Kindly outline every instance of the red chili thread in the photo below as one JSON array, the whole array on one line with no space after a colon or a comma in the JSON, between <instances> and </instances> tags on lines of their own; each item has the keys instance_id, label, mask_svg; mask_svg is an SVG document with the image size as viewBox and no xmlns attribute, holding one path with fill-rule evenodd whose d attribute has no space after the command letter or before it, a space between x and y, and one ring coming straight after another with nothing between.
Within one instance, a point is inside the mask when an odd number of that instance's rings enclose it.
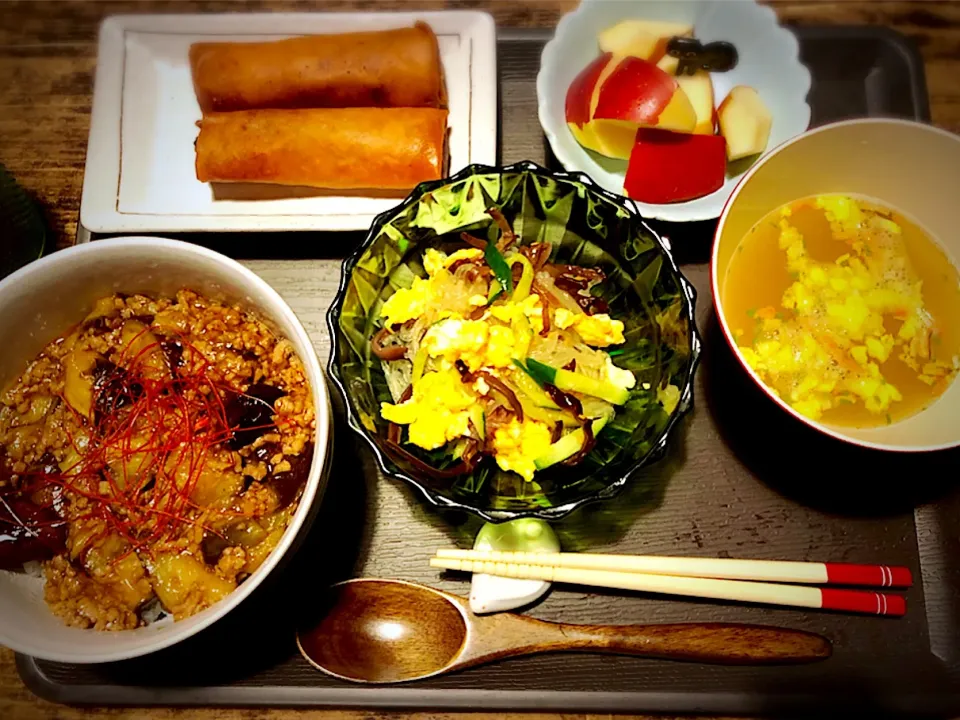
<instances>
[{"instance_id":1,"label":"red chili thread","mask_svg":"<svg viewBox=\"0 0 960 720\"><path fill-rule=\"evenodd\" d=\"M34 491L51 484L89 500L91 510L72 520L101 520L105 527L89 539L87 547L112 532L126 541L129 547L113 561L118 562L134 552L148 551L153 543L175 535L184 525L198 527L219 536L223 536L202 522L209 513L226 518L250 516L239 511L204 508L192 500L211 448L231 438L236 429L228 425L223 392L245 395L223 379L201 351L181 337L177 337L183 349L180 367L168 376L145 364L161 346L159 342L148 343L125 362L134 344L152 329L147 326L130 340L119 354L117 368L105 371L115 374L93 388L91 407L102 411L98 418L82 418L61 394L60 399L79 425L90 427L85 449L66 427L64 431L79 461L57 473L44 473ZM293 421L280 417L273 423L243 429L280 429ZM114 397L104 400L101 393L115 391ZM100 483L107 484L107 493L100 492ZM198 518L188 517L191 510L201 514ZM133 476L130 464L139 463Z\"/></svg>"}]
</instances>

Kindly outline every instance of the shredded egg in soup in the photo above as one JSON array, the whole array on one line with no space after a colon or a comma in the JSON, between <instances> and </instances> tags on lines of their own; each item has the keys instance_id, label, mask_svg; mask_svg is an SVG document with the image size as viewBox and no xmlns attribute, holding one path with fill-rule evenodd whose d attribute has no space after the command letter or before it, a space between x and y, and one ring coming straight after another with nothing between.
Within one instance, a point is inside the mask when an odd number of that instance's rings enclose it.
<instances>
[{"instance_id":1,"label":"shredded egg in soup","mask_svg":"<svg viewBox=\"0 0 960 720\"><path fill-rule=\"evenodd\" d=\"M955 265L923 229L898 212L867 199L843 195L824 195L800 200L773 211L753 227L734 252L722 289L725 315L745 360L773 392L806 417L830 424L863 427L890 424L922 410L944 392L960 368L960 277Z\"/></svg>"}]
</instances>

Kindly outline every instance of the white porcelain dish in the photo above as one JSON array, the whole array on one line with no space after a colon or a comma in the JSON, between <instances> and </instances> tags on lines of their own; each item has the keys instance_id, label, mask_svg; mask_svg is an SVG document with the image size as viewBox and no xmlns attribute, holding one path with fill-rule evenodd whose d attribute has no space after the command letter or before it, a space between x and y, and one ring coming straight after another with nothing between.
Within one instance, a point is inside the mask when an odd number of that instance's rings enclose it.
<instances>
[{"instance_id":1,"label":"white porcelain dish","mask_svg":"<svg viewBox=\"0 0 960 720\"><path fill-rule=\"evenodd\" d=\"M567 87L580 71L599 54L597 34L627 17L693 23L695 36L703 42L722 40L734 43L739 55L738 65L727 73L712 73L717 105L735 85L748 85L756 89L774 117L768 150L807 130L810 120L810 108L806 100L811 84L811 75L799 58L799 45L794 33L780 25L774 11L751 0L584 0L578 8L561 19L554 36L543 50L537 84L539 120L554 154L567 170L585 172L607 190L622 194L626 162L604 158L585 149L577 143L566 124L564 110ZM635 203L644 217L676 222L708 220L719 217L724 205L746 168L737 168L741 173L728 177L723 187L710 195L687 202L658 205Z\"/></svg>"},{"instance_id":2,"label":"white porcelain dish","mask_svg":"<svg viewBox=\"0 0 960 720\"><path fill-rule=\"evenodd\" d=\"M178 643L217 621L246 599L298 544L318 509L332 452L332 414L326 382L309 336L291 309L273 288L251 271L227 257L192 244L158 238L130 237L98 241L66 249L30 264L0 282L0 346L6 349L0 357L0 385L6 386L44 345L84 317L96 299L114 292L142 292L172 294L185 285L216 299L238 302L252 310L292 342L310 381L317 422L314 457L300 503L282 540L257 571L221 601L198 614L176 623L167 619L146 627L128 631L106 632L69 628L47 608L43 598L43 579L18 573L0 572L0 645L37 658L70 663L106 663L144 655Z\"/></svg>"},{"instance_id":3,"label":"white porcelain dish","mask_svg":"<svg viewBox=\"0 0 960 720\"><path fill-rule=\"evenodd\" d=\"M421 19L437 33L449 100L449 171L455 172L472 163L497 164L497 79L495 26L490 14L472 11L445 11L441 12L148 15L113 16L101 25L92 115L80 215L82 226L94 233L216 231L365 230L376 215L396 205L399 199L336 195L252 200L215 198L210 185L196 180L194 142L201 113L194 91L188 58L190 44L200 41L266 41L297 35L385 29L408 26Z\"/></svg>"}]
</instances>

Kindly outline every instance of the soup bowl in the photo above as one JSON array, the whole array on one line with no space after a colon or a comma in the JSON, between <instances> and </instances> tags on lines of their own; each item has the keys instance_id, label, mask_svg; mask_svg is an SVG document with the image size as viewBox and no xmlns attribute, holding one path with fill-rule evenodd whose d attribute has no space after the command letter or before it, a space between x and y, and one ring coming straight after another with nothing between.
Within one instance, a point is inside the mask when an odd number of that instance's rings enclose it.
<instances>
[{"instance_id":1,"label":"soup bowl","mask_svg":"<svg viewBox=\"0 0 960 720\"><path fill-rule=\"evenodd\" d=\"M923 123L894 119L856 119L822 126L788 141L760 160L744 177L731 196L718 222L712 253L711 281L713 298L722 332L743 368L770 400L801 422L833 438L867 448L905 452L935 451L960 446L960 383L953 381L941 396L920 412L884 426L863 428L832 425L803 416L769 388L747 362L736 341L724 307L724 282L739 244L756 223L781 206L814 195L834 193L864 196L896 210L925 230L956 267L960 252L960 204L956 201L960 180L960 137Z\"/></svg>"},{"instance_id":2,"label":"soup bowl","mask_svg":"<svg viewBox=\"0 0 960 720\"><path fill-rule=\"evenodd\" d=\"M184 242L150 237L123 237L74 246L27 265L0 282L0 345L5 349L0 359L0 385L7 388L45 345L83 319L99 298L116 293L172 296L181 288L190 288L215 301L240 305L290 342L302 363L311 391L316 421L313 456L299 504L279 542L258 568L226 596L198 613L172 623L172 616L136 629L107 631L69 627L49 609L44 600L44 580L27 573L0 571L0 645L40 659L81 664L112 662L142 656L175 645L217 622L243 602L294 553L316 514L326 486L327 468L332 456L331 407L325 379L309 335L293 311L272 287L246 267L216 252Z\"/></svg>"}]
</instances>

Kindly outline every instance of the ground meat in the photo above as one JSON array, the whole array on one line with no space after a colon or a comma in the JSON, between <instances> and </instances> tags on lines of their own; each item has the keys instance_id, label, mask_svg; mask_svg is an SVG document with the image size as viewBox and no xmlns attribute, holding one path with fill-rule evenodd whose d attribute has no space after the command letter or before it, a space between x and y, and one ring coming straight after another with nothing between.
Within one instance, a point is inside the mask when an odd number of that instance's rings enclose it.
<instances>
[{"instance_id":1,"label":"ground meat","mask_svg":"<svg viewBox=\"0 0 960 720\"><path fill-rule=\"evenodd\" d=\"M157 585L156 568L185 577L186 567L154 560L184 555L202 559L203 539L242 516L269 520L269 537L255 549L226 546L210 566L200 562L208 581L186 589L173 612L178 620L206 608L266 557L290 522L293 508L280 509L276 491L268 485L272 475L292 467L291 459L313 449L316 421L305 370L290 341L275 335L265 323L238 307L219 303L187 289L172 297L116 296L100 299L86 319L47 346L0 397L0 493L15 493L35 480L39 468L52 467L66 487L58 497L58 512L69 521L72 555L64 554L45 563L45 597L50 609L70 626L118 631L143 625L138 609L152 600ZM133 354L142 359L141 370L159 373L169 382L179 382L191 352L200 354L218 384L238 394L261 382L283 392L273 404L273 428L239 451L215 445L194 456L189 474L197 493L186 517L146 545L134 547L110 530L105 511L121 522L130 515L124 504L156 496L160 480L138 476L138 467L158 468L155 456L146 451L116 466L105 464L101 473L81 472L87 449L98 436L97 416L120 406L90 402L94 362L111 363L126 372ZM182 389L185 403L217 391L204 385ZM164 477L178 478L177 462L165 455ZM87 558L114 558L91 567L84 566ZM175 356L169 352L168 343L178 344ZM119 396L127 405L138 396ZM207 475L194 476L206 466Z\"/></svg>"},{"instance_id":2,"label":"ground meat","mask_svg":"<svg viewBox=\"0 0 960 720\"><path fill-rule=\"evenodd\" d=\"M112 592L110 586L96 581L74 567L66 558L58 556L45 564L46 583L45 588L45 599L51 610L69 626L73 627L115 631L135 628L141 623L135 608L127 607L120 598Z\"/></svg>"},{"instance_id":3,"label":"ground meat","mask_svg":"<svg viewBox=\"0 0 960 720\"><path fill-rule=\"evenodd\" d=\"M222 552L216 566L216 571L217 575L224 579L231 581L236 581L237 577L242 571L247 561L245 549L238 547L228 547Z\"/></svg>"},{"instance_id":4,"label":"ground meat","mask_svg":"<svg viewBox=\"0 0 960 720\"><path fill-rule=\"evenodd\" d=\"M279 502L275 492L269 487L260 483L252 483L248 489L239 496L233 507L236 512L245 517L259 518L269 515L278 509Z\"/></svg>"}]
</instances>

